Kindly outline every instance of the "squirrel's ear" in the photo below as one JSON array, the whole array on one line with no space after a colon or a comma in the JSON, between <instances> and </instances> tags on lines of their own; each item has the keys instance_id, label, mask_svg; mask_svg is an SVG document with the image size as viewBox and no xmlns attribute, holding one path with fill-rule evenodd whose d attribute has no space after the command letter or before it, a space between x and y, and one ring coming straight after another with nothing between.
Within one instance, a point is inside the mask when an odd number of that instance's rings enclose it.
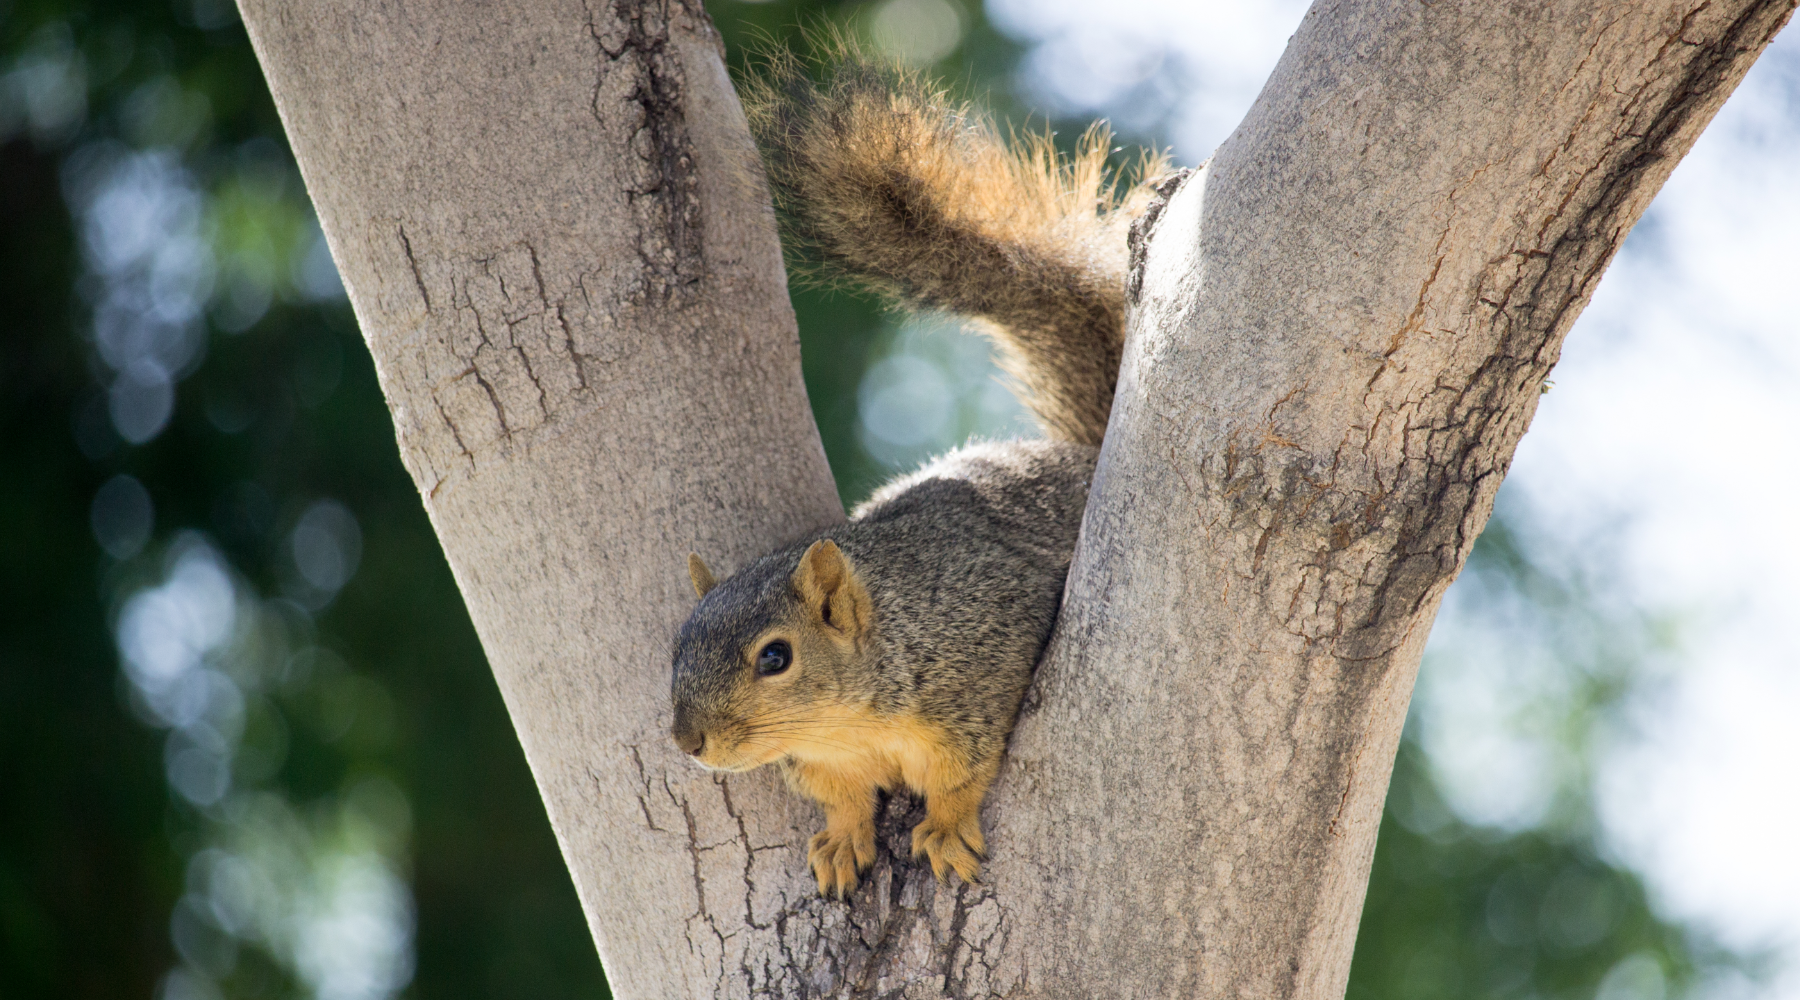
<instances>
[{"instance_id":1,"label":"squirrel's ear","mask_svg":"<svg viewBox=\"0 0 1800 1000\"><path fill-rule=\"evenodd\" d=\"M795 589L819 623L855 638L868 626L871 618L871 601L850 560L832 540L824 539L812 544L802 556L792 579Z\"/></svg>"},{"instance_id":2,"label":"squirrel's ear","mask_svg":"<svg viewBox=\"0 0 1800 1000\"><path fill-rule=\"evenodd\" d=\"M693 587L698 597L704 598L717 584L715 577L696 553L690 553L688 560L688 570Z\"/></svg>"}]
</instances>

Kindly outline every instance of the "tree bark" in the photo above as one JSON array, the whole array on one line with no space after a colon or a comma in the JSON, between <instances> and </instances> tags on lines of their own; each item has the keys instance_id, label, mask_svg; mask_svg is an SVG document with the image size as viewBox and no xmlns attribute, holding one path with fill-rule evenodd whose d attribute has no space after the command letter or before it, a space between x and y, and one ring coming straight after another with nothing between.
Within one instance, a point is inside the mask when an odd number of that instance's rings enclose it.
<instances>
[{"instance_id":1,"label":"tree bark","mask_svg":"<svg viewBox=\"0 0 1800 1000\"><path fill-rule=\"evenodd\" d=\"M1563 0L1526 4L1319 0L1242 126L1134 236L1133 308L1123 376L1060 619L985 818L993 854L983 886L942 888L905 856L916 804L899 797L884 809L881 860L850 906L816 898L803 848L819 819L766 772L720 778L697 771L668 741L668 637L692 605L683 560L695 548L722 569L842 517L800 383L797 343L766 195L711 27L696 2L240 0L245 18L378 368L402 446L498 678L618 996L1341 997L1383 799L1419 656L1442 593L1465 561L1567 330L1648 199L1794 8L1794 0Z\"/></svg>"}]
</instances>

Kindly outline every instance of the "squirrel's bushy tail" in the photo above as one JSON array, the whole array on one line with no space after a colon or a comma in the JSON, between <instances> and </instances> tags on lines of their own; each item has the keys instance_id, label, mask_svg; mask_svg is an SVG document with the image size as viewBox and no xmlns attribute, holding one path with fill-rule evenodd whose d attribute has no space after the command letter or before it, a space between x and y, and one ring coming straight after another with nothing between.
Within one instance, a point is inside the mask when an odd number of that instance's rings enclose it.
<instances>
[{"instance_id":1,"label":"squirrel's bushy tail","mask_svg":"<svg viewBox=\"0 0 1800 1000\"><path fill-rule=\"evenodd\" d=\"M1002 350L1001 364L1049 437L1098 445L1108 420L1122 350L1128 225L1149 201L1141 186L1119 194L1106 167L1109 133L1092 128L1069 160L1059 158L1047 134L1006 142L992 125L909 70L872 62L839 41L828 79L816 84L798 59L785 51L770 52L766 72L744 89L746 110L765 160L789 249L801 268L824 280L867 287L914 308L940 309L977 318ZM1154 172L1163 161L1149 158L1142 173Z\"/></svg>"}]
</instances>

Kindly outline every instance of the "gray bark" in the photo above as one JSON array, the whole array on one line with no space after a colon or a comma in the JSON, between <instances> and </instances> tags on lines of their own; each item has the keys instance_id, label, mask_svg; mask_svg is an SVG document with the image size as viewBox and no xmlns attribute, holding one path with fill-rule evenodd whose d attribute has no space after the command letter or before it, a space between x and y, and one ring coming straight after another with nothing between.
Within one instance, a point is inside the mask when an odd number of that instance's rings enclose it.
<instances>
[{"instance_id":1,"label":"gray bark","mask_svg":"<svg viewBox=\"0 0 1800 1000\"><path fill-rule=\"evenodd\" d=\"M914 803L889 802L877 870L850 906L816 899L803 848L819 819L766 772L722 778L698 772L668 741L668 637L692 605L684 561L691 548L722 569L842 517L800 382L797 343L766 197L711 28L695 1L241 0L244 15L378 368L401 444L505 695L617 996L1341 996L1399 728L1438 600L1466 558L1568 328L1651 195L1792 10L1795 0L1564 0L1527 4L1319 0L1240 129L1139 234L1125 369L1059 625L985 816L993 856L982 887L941 888L905 856Z\"/></svg>"}]
</instances>

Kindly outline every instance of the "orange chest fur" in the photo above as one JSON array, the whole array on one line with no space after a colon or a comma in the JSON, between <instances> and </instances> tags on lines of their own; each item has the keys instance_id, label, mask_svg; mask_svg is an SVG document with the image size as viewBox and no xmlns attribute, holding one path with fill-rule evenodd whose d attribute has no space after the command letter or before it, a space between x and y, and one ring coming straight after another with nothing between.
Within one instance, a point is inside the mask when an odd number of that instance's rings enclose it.
<instances>
[{"instance_id":1,"label":"orange chest fur","mask_svg":"<svg viewBox=\"0 0 1800 1000\"><path fill-rule=\"evenodd\" d=\"M963 770L946 751L944 732L938 727L912 716L878 716L868 712L847 709L810 724L804 738L786 743L791 762L788 768L802 792L818 797L836 797L832 794L906 787L923 794L959 782L962 775L948 773Z\"/></svg>"}]
</instances>

